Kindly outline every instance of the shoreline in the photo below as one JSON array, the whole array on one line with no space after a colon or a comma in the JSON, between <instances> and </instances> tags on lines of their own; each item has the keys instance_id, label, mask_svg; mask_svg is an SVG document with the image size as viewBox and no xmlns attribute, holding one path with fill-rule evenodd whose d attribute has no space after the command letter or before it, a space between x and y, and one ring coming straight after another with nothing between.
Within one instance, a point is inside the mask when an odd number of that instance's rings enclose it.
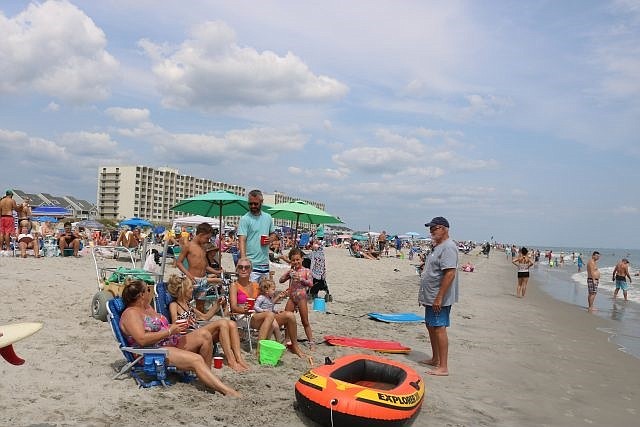
<instances>
[{"instance_id":1,"label":"shoreline","mask_svg":"<svg viewBox=\"0 0 640 427\"><path fill-rule=\"evenodd\" d=\"M381 356L405 363L422 374L427 388L425 400L414 426L467 425L635 425L640 379L635 358L618 350L598 328L606 327L608 321L551 298L532 277L525 299L515 299L515 270L503 258L461 255L460 264L468 260L477 265L474 273L460 273L460 302L453 307L449 341L449 377L432 377L424 374L428 368L417 363L431 355L424 323L388 324L367 319L366 312L410 312L423 314L417 303L419 279L410 260L389 258L373 261L350 257L346 249L327 248L328 283L335 302L326 304L329 314L309 311L315 341L321 341L324 335L343 335L375 339L391 339L413 348L408 355L390 354ZM168 388L138 389L132 379L110 380L123 360L108 325L90 317L89 304L97 289L94 266L91 257L26 259L0 257L0 291L5 296L0 303L0 324L44 320L45 329L15 346L16 352L28 362L18 367L0 361L0 394L13 397L0 401L0 423L4 425L152 425L160 423L221 426L230 425L258 426L269 425L312 426L311 422L295 410L294 384L307 367L305 361L286 353L278 367L258 366L254 354L247 357L252 369L247 374L236 374L227 367L214 372L244 395L239 401L207 392L198 384L178 384ZM318 361L366 351L318 344L313 356ZM252 409L242 413L236 410L239 405ZM305 336L299 325L299 339Z\"/></svg>"}]
</instances>

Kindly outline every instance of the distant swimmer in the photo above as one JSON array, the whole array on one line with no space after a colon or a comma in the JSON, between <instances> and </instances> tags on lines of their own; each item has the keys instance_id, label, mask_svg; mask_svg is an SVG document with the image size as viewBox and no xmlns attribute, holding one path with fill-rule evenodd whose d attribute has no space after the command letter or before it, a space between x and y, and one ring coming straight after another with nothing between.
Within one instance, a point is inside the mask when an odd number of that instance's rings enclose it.
<instances>
[{"instance_id":1,"label":"distant swimmer","mask_svg":"<svg viewBox=\"0 0 640 427\"><path fill-rule=\"evenodd\" d=\"M616 288L614 292L614 299L616 298L618 293L621 288L623 292L624 300L627 301L627 293L629 285L631 282L631 276L629 270L629 262L626 258L622 258L617 264L613 270L612 279L615 282ZM628 284L626 278L630 279Z\"/></svg>"},{"instance_id":2,"label":"distant swimmer","mask_svg":"<svg viewBox=\"0 0 640 427\"><path fill-rule=\"evenodd\" d=\"M600 276L600 272L598 268L597 263L600 257L600 253L598 251L594 251L592 255L587 264L587 274L588 296L588 310L591 311L593 310L593 305L597 292Z\"/></svg>"}]
</instances>

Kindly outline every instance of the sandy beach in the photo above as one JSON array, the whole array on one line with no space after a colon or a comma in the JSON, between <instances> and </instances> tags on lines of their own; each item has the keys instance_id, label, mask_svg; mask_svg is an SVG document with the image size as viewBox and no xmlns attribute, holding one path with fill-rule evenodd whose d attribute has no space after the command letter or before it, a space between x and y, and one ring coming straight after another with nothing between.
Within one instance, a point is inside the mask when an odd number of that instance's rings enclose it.
<instances>
[{"instance_id":1,"label":"sandy beach","mask_svg":"<svg viewBox=\"0 0 640 427\"><path fill-rule=\"evenodd\" d=\"M139 389L131 378L110 379L124 362L108 325L90 317L89 305L97 286L92 257L27 259L0 257L0 325L16 322L43 321L46 327L37 334L15 345L16 352L28 361L20 367L0 361L0 425L196 425L227 426L314 425L295 409L294 383L307 367L306 361L286 353L278 367L259 366L254 355L247 355L253 369L240 375L225 367L215 373L243 394L241 400L210 393L198 384L179 384L166 388ZM636 425L640 409L640 360L618 350L598 328L607 328L608 321L555 300L538 290L534 273L525 299L515 299L515 270L502 256L487 258L473 254L461 257L460 262L471 260L477 267L474 273L460 273L461 302L453 307L450 339L449 377L424 377L428 392L415 426L539 425L558 426L602 425ZM310 312L316 342L329 334L396 340L414 349L409 355L387 355L424 373L428 368L417 363L431 355L424 324L386 324L367 319L366 312L411 312L423 314L417 304L418 277L410 260L389 258L373 261L349 257L347 249L327 248L328 282L335 300L327 306L329 313ZM363 351L319 344L313 354L317 362Z\"/></svg>"}]
</instances>

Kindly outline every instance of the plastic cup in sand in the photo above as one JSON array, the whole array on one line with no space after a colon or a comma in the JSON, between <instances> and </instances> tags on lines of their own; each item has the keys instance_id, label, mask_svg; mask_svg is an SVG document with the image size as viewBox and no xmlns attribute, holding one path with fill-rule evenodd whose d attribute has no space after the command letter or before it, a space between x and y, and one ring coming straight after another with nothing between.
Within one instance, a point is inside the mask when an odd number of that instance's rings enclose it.
<instances>
[{"instance_id":1,"label":"plastic cup in sand","mask_svg":"<svg viewBox=\"0 0 640 427\"><path fill-rule=\"evenodd\" d=\"M178 319L176 322L176 324L180 326L180 334L185 334L187 333L186 328L188 321L187 319Z\"/></svg>"},{"instance_id":2,"label":"plastic cup in sand","mask_svg":"<svg viewBox=\"0 0 640 427\"><path fill-rule=\"evenodd\" d=\"M223 357L217 356L213 358L214 360L214 368L217 369L221 369L223 366Z\"/></svg>"}]
</instances>

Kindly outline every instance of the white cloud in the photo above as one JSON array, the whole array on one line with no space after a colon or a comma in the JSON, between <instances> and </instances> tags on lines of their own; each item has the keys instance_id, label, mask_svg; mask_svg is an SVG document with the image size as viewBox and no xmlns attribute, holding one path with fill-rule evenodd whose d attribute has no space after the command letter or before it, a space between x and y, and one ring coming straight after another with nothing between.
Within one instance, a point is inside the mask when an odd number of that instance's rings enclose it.
<instances>
[{"instance_id":1,"label":"white cloud","mask_svg":"<svg viewBox=\"0 0 640 427\"><path fill-rule=\"evenodd\" d=\"M0 92L17 92L23 90L33 91L76 103L83 103L106 98L109 94L108 84L113 78L118 66L117 62L105 49L107 41L104 32L84 13L66 0L41 3L32 3L23 11L11 19L0 13Z\"/></svg>"},{"instance_id":2,"label":"white cloud","mask_svg":"<svg viewBox=\"0 0 640 427\"><path fill-rule=\"evenodd\" d=\"M302 168L294 166L288 166L287 171L292 175L299 176L303 176L308 179L316 180L321 179L342 180L348 177L350 174L349 170L345 168L340 169L326 168L315 169L311 168Z\"/></svg>"},{"instance_id":3,"label":"white cloud","mask_svg":"<svg viewBox=\"0 0 640 427\"><path fill-rule=\"evenodd\" d=\"M480 116L494 116L502 112L509 107L512 106L512 102L508 99L492 95L471 94L466 96L468 106L462 109L462 119L467 119Z\"/></svg>"},{"instance_id":4,"label":"white cloud","mask_svg":"<svg viewBox=\"0 0 640 427\"><path fill-rule=\"evenodd\" d=\"M119 122L141 122L146 121L150 118L150 113L148 109L128 108L113 107L105 110L106 114L111 117L115 120Z\"/></svg>"},{"instance_id":5,"label":"white cloud","mask_svg":"<svg viewBox=\"0 0 640 427\"><path fill-rule=\"evenodd\" d=\"M53 141L47 140L42 138L32 137L23 132L0 129L0 147L3 147L3 152L7 153L11 152L17 154L17 159L27 160L31 162L41 161L45 162L53 160L55 162L69 160L70 157L68 152L64 147L57 144Z\"/></svg>"},{"instance_id":6,"label":"white cloud","mask_svg":"<svg viewBox=\"0 0 640 427\"><path fill-rule=\"evenodd\" d=\"M105 133L78 132L64 133L60 139L60 145L66 148L70 153L74 153L76 155L99 156L107 155L111 156L112 153L117 151L118 147L118 143L111 139L110 135Z\"/></svg>"},{"instance_id":7,"label":"white cloud","mask_svg":"<svg viewBox=\"0 0 640 427\"><path fill-rule=\"evenodd\" d=\"M49 112L55 112L59 111L60 107L60 105L55 102L51 101L53 102L50 102L44 110L44 111Z\"/></svg>"},{"instance_id":8,"label":"white cloud","mask_svg":"<svg viewBox=\"0 0 640 427\"><path fill-rule=\"evenodd\" d=\"M640 208L631 206L621 206L616 208L612 211L616 214L625 215L633 214L634 215L640 213Z\"/></svg>"},{"instance_id":9,"label":"white cloud","mask_svg":"<svg viewBox=\"0 0 640 427\"><path fill-rule=\"evenodd\" d=\"M32 136L24 132L0 129L0 149L10 158L16 159L11 165L3 165L5 172L10 175L18 169L22 171L26 168L33 173L28 182L42 182L43 188L60 187L62 192L66 188L76 188L78 180L89 181L95 177L97 168L100 164L113 163L117 164L130 163L130 159L134 156L132 152L121 148L108 134L85 132L65 133L58 141Z\"/></svg>"},{"instance_id":10,"label":"white cloud","mask_svg":"<svg viewBox=\"0 0 640 427\"><path fill-rule=\"evenodd\" d=\"M347 87L333 78L314 74L302 60L289 51L282 57L271 51L258 52L254 48L237 46L235 32L224 22L207 22L194 28L189 39L176 48L158 45L148 40L141 40L139 44L153 62L153 68L165 106L176 108L192 107L207 110L237 106L255 106L285 103L296 103L325 102L335 100L345 95Z\"/></svg>"},{"instance_id":11,"label":"white cloud","mask_svg":"<svg viewBox=\"0 0 640 427\"><path fill-rule=\"evenodd\" d=\"M150 145L159 158L165 158L170 155L173 162L180 163L184 162L196 164L217 164L239 159L265 162L272 161L282 154L302 150L309 137L300 132L296 127L282 128L255 128L231 130L217 134L189 133L174 133L148 122L143 122L138 127L128 129L124 128L116 131L121 135L139 140L143 140Z\"/></svg>"},{"instance_id":12,"label":"white cloud","mask_svg":"<svg viewBox=\"0 0 640 427\"><path fill-rule=\"evenodd\" d=\"M375 145L368 142L361 146L348 149L333 155L332 160L340 167L367 174L382 174L389 179L392 175L403 176L418 176L424 178L437 178L445 175L446 171L461 170L479 170L497 167L497 160L470 159L457 153L454 149L464 149L464 145L452 139L452 135L460 135L455 131L434 131L422 128L406 131L408 136L386 129L378 129L375 133L376 138ZM422 140L417 136L423 136L427 141ZM437 137L443 141L434 141Z\"/></svg>"},{"instance_id":13,"label":"white cloud","mask_svg":"<svg viewBox=\"0 0 640 427\"><path fill-rule=\"evenodd\" d=\"M397 172L405 165L414 162L414 158L411 153L389 147L374 147L369 146L350 149L334 155L331 158L341 167L347 168L365 173L374 174L378 174L382 172Z\"/></svg>"}]
</instances>

